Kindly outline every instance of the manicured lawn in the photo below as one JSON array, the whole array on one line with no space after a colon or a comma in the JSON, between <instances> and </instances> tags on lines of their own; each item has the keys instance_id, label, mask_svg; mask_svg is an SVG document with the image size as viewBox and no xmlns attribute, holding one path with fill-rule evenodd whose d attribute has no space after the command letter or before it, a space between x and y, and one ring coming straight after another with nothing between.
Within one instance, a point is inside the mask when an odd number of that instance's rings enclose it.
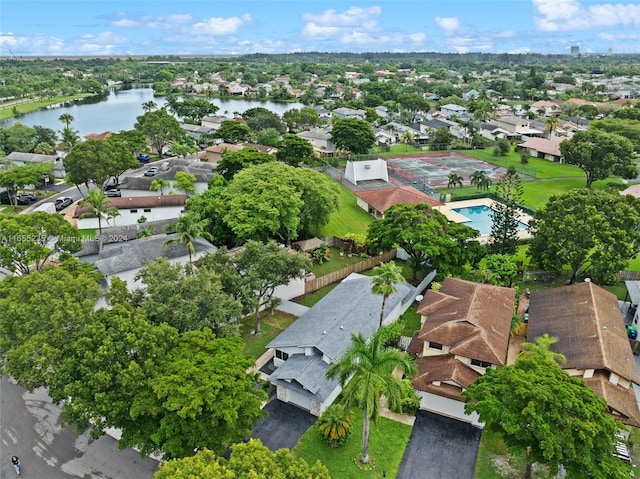
<instances>
[{"instance_id":1,"label":"manicured lawn","mask_svg":"<svg viewBox=\"0 0 640 479\"><path fill-rule=\"evenodd\" d=\"M492 153L492 148L488 148L481 150L474 150L462 151L461 153L487 162L492 164L506 168L513 166L518 170L522 169L525 171L530 170L535 172L535 177L541 179L550 178L573 177L585 177L584 172L576 166L557 163L547 160L535 158L530 158L527 165L522 164L519 154L512 151L508 155L495 157Z\"/></svg>"},{"instance_id":2,"label":"manicured lawn","mask_svg":"<svg viewBox=\"0 0 640 479\"><path fill-rule=\"evenodd\" d=\"M335 236L340 238L349 233L366 234L368 225L373 221L373 217L356 205L356 196L344 186L340 186L340 209L331 215L329 222L321 231L321 236L326 237Z\"/></svg>"},{"instance_id":3,"label":"manicured lawn","mask_svg":"<svg viewBox=\"0 0 640 479\"><path fill-rule=\"evenodd\" d=\"M326 286L312 293L306 295L296 300L297 303L308 307L312 307L332 290L340 283L338 282L331 284Z\"/></svg>"},{"instance_id":4,"label":"manicured lawn","mask_svg":"<svg viewBox=\"0 0 640 479\"><path fill-rule=\"evenodd\" d=\"M82 239L95 239L97 234L98 230L97 228L88 228L84 229L80 229L78 230Z\"/></svg>"},{"instance_id":5,"label":"manicured lawn","mask_svg":"<svg viewBox=\"0 0 640 479\"><path fill-rule=\"evenodd\" d=\"M16 105L16 108L20 114L23 114L32 112L48 106L72 100L84 98L92 95L84 93L86 94L78 94L70 96L60 96L49 98L45 100L34 100ZM0 109L0 120L4 120L13 117L13 105Z\"/></svg>"},{"instance_id":6,"label":"manicured lawn","mask_svg":"<svg viewBox=\"0 0 640 479\"><path fill-rule=\"evenodd\" d=\"M400 317L400 321L404 321L404 327L402 333L403 336L412 337L415 332L421 328L421 316L417 312L417 304L416 304L409 307Z\"/></svg>"},{"instance_id":7,"label":"manicured lawn","mask_svg":"<svg viewBox=\"0 0 640 479\"><path fill-rule=\"evenodd\" d=\"M266 345L292 323L297 317L283 312L277 311L271 316L270 311L262 312L261 316L265 318L261 323L261 334L253 334L255 327L255 319L253 315L244 318L242 322L241 333L244 343L244 351L246 356L255 359L257 359L266 352Z\"/></svg>"},{"instance_id":8,"label":"manicured lawn","mask_svg":"<svg viewBox=\"0 0 640 479\"><path fill-rule=\"evenodd\" d=\"M340 256L340 249L331 246L330 251L330 259L322 264L318 264L314 263L311 268L311 272L313 273L318 277L337 271L345 267L359 262L366 259L358 255L348 256L348 252L344 252L343 256Z\"/></svg>"},{"instance_id":9,"label":"manicured lawn","mask_svg":"<svg viewBox=\"0 0 640 479\"><path fill-rule=\"evenodd\" d=\"M362 449L362 412L355 409L355 416L352 426L352 433L344 447L336 448L329 447L320 438L317 426L315 424L307 430L292 451L296 456L303 458L312 465L318 459L328 468L332 478L353 479L365 479L381 478L384 470L387 478L395 478L396 474L411 432L411 426L380 417L377 428L372 422L371 427L369 454L375 460L376 466L373 471L363 471L355 465L354 460L360 453Z\"/></svg>"}]
</instances>

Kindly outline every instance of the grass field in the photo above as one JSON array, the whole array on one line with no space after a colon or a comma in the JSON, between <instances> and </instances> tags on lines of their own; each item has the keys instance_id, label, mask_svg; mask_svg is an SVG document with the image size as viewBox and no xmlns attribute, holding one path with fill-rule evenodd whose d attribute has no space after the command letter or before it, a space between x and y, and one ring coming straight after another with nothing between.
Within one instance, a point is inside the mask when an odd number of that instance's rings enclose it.
<instances>
[{"instance_id":1,"label":"grass field","mask_svg":"<svg viewBox=\"0 0 640 479\"><path fill-rule=\"evenodd\" d=\"M364 471L355 466L354 459L360 454L362 447L362 414L360 410L355 410L355 417L352 423L352 433L343 447L333 448L324 443L320 438L320 434L316 425L311 426L302 437L294 448L293 453L298 457L304 458L308 463L312 464L319 460L326 465L332 478L355 479L375 479L382 478L385 470L387 478L395 478L405 448L411 432L411 426L380 417L377 428L372 422L371 427L369 452L375 463L376 467L371 471Z\"/></svg>"},{"instance_id":2,"label":"grass field","mask_svg":"<svg viewBox=\"0 0 640 479\"><path fill-rule=\"evenodd\" d=\"M539 179L571 177L578 177L585 178L584 172L576 166L557 163L547 160L536 158L530 158L526 168L535 168L536 173L535 177ZM512 165L517 169L523 167L519 154L512 151L504 156L494 156L492 153L492 147L480 150L474 150L462 151L461 153L495 165L507 168Z\"/></svg>"},{"instance_id":3,"label":"grass field","mask_svg":"<svg viewBox=\"0 0 640 479\"><path fill-rule=\"evenodd\" d=\"M92 95L84 93L86 94L78 94L70 96L58 96L45 99L33 100L16 105L15 106L19 114L24 114L39 110L48 106L68 101L84 98ZM0 120L5 120L15 116L12 105L8 106L0 106Z\"/></svg>"},{"instance_id":4,"label":"grass field","mask_svg":"<svg viewBox=\"0 0 640 479\"><path fill-rule=\"evenodd\" d=\"M246 356L253 359L257 359L266 352L266 345L292 323L297 317L276 310L272 316L269 311L263 311L261 314L262 319L261 324L261 334L254 334L255 326L255 317L251 315L243 319L241 329L241 333L244 343L244 351Z\"/></svg>"},{"instance_id":5,"label":"grass field","mask_svg":"<svg viewBox=\"0 0 640 479\"><path fill-rule=\"evenodd\" d=\"M343 252L343 256L340 256L340 250L334 247L330 247L329 250L331 256L329 260L321 264L314 263L311 268L310 271L317 276L325 275L341 269L352 264L357 263L365 259L357 255L348 256L348 252Z\"/></svg>"},{"instance_id":6,"label":"grass field","mask_svg":"<svg viewBox=\"0 0 640 479\"><path fill-rule=\"evenodd\" d=\"M331 215L329 222L321 231L321 236L326 237L332 236L341 237L349 233L366 234L368 225L373 221L373 217L371 216L357 205L355 195L345 187L341 185L340 194L340 209Z\"/></svg>"}]
</instances>

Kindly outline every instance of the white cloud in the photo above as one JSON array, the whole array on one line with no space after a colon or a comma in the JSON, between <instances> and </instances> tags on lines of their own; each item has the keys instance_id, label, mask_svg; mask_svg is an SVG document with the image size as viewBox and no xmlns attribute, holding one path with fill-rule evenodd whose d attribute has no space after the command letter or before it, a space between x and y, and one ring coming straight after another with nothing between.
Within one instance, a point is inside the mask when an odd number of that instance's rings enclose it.
<instances>
[{"instance_id":1,"label":"white cloud","mask_svg":"<svg viewBox=\"0 0 640 479\"><path fill-rule=\"evenodd\" d=\"M306 13L302 15L302 19L306 22L321 26L331 26L339 28L352 27L358 27L368 29L376 27L378 23L376 19L382 14L382 9L378 6L374 6L368 8L352 7L345 11L340 13L333 9L330 9L318 14L310 13Z\"/></svg>"},{"instance_id":2,"label":"white cloud","mask_svg":"<svg viewBox=\"0 0 640 479\"><path fill-rule=\"evenodd\" d=\"M435 20L436 24L442 29L444 34L448 36L451 35L462 32L464 30L459 21L457 17L436 17Z\"/></svg>"},{"instance_id":3,"label":"white cloud","mask_svg":"<svg viewBox=\"0 0 640 479\"><path fill-rule=\"evenodd\" d=\"M86 34L79 37L72 42L75 44L73 48L81 53L98 54L104 55L113 53L117 47L130 44L130 38L119 35L109 31L94 34Z\"/></svg>"},{"instance_id":4,"label":"white cloud","mask_svg":"<svg viewBox=\"0 0 640 479\"><path fill-rule=\"evenodd\" d=\"M577 0L532 0L534 11L537 15L533 17L535 26L541 31L548 32L583 30L620 26L640 26L640 4L626 3L591 5L582 4Z\"/></svg>"},{"instance_id":5,"label":"white cloud","mask_svg":"<svg viewBox=\"0 0 640 479\"><path fill-rule=\"evenodd\" d=\"M231 17L227 18L217 17L212 17L204 21L195 23L191 28L191 31L198 35L208 36L231 35L236 33L241 27L251 23L252 20L250 15L246 14L239 17Z\"/></svg>"},{"instance_id":6,"label":"white cloud","mask_svg":"<svg viewBox=\"0 0 640 479\"><path fill-rule=\"evenodd\" d=\"M140 24L139 22L134 20L128 19L119 19L110 23L110 26L116 27L127 28L136 28L141 25Z\"/></svg>"}]
</instances>

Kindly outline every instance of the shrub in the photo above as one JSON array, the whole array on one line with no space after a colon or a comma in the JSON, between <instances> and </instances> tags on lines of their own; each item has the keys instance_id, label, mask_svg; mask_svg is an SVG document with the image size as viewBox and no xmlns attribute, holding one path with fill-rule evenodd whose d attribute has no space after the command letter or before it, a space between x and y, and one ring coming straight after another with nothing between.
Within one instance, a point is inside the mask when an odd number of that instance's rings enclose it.
<instances>
[{"instance_id":1,"label":"shrub","mask_svg":"<svg viewBox=\"0 0 640 479\"><path fill-rule=\"evenodd\" d=\"M416 393L409 379L402 379L402 385L404 394L404 398L400 402L399 407L392 409L392 413L401 414L415 415L418 411L420 407L420 397Z\"/></svg>"},{"instance_id":2,"label":"shrub","mask_svg":"<svg viewBox=\"0 0 640 479\"><path fill-rule=\"evenodd\" d=\"M530 154L528 150L521 150L519 154L520 156L520 158L521 164L525 165L529 163Z\"/></svg>"},{"instance_id":3,"label":"shrub","mask_svg":"<svg viewBox=\"0 0 640 479\"><path fill-rule=\"evenodd\" d=\"M351 433L351 425L353 418L353 414L350 410L346 409L344 405L339 403L334 403L326 409L322 415L318 418L317 423L322 439L328 443L332 447L339 447L344 445L348 437Z\"/></svg>"}]
</instances>

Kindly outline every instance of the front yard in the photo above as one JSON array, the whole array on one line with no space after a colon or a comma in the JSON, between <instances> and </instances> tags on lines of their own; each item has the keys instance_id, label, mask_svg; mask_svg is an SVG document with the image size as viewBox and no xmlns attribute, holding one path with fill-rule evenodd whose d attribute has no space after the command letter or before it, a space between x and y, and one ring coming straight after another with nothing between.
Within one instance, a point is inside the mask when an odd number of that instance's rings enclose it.
<instances>
[{"instance_id":1,"label":"front yard","mask_svg":"<svg viewBox=\"0 0 640 479\"><path fill-rule=\"evenodd\" d=\"M276 310L272 316L270 311L260 312L262 318L261 325L261 333L254 335L255 325L255 319L253 315L248 316L242 320L241 335L243 339L245 356L257 360L260 356L266 352L266 345L277 336L293 322L296 318L295 316Z\"/></svg>"}]
</instances>

